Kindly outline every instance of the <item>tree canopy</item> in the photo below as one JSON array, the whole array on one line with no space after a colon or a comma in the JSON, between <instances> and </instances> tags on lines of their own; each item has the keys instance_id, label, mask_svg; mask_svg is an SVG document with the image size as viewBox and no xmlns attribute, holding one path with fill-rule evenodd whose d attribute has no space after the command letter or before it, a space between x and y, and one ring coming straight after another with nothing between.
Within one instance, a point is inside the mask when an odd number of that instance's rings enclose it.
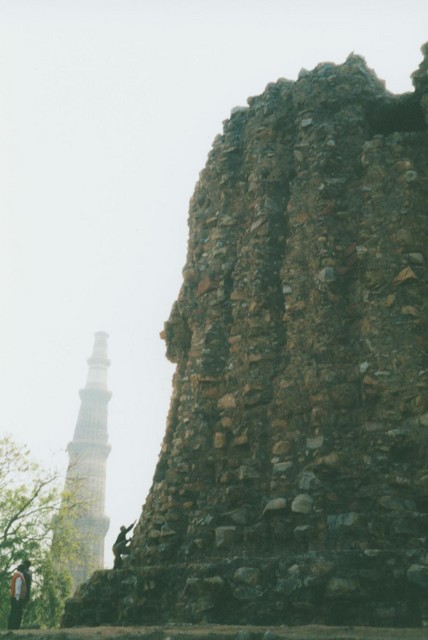
<instances>
[{"instance_id":1,"label":"tree canopy","mask_svg":"<svg viewBox=\"0 0 428 640\"><path fill-rule=\"evenodd\" d=\"M76 493L68 487L67 493L62 490L62 478L58 471L43 468L39 463L32 461L29 449L17 445L11 437L2 437L0 441L0 627L5 627L10 603L9 588L12 573L24 559L30 560L33 577L30 601L25 608L23 625L55 626L59 623L65 599L71 594L72 584L69 566L79 557L80 543L73 523L81 513L83 507L76 499Z\"/></svg>"}]
</instances>

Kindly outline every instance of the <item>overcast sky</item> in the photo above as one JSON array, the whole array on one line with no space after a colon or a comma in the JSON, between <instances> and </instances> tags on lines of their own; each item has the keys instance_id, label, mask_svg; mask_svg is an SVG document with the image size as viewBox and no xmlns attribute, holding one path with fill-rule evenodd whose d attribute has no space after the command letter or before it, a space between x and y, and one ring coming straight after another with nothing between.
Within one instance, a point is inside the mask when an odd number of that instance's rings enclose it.
<instances>
[{"instance_id":1,"label":"overcast sky","mask_svg":"<svg viewBox=\"0 0 428 640\"><path fill-rule=\"evenodd\" d=\"M167 360L159 334L179 291L186 252L188 203L215 136L233 107L246 104L247 96L260 94L268 83L282 77L295 80L301 67L311 69L322 61L343 62L351 51L363 55L392 93L412 91L410 75L421 62L420 46L428 39L428 0L119 0L0 0L0 294L0 436L9 433L29 447L41 462L66 468L65 445L72 439L80 403L78 392L85 384L94 333L100 329L109 333L110 374L109 439L113 449L108 460L106 510L111 520L106 553L107 566L111 564L110 546L121 524L128 524L139 516L152 479L168 411L173 367Z\"/></svg>"}]
</instances>

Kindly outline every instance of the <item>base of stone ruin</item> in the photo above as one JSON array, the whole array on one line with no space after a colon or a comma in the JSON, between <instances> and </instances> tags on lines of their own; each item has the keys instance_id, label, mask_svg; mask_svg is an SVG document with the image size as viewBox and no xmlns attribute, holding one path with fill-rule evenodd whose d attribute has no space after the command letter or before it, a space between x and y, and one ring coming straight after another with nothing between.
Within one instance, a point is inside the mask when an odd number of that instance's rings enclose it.
<instances>
[{"instance_id":1,"label":"base of stone ruin","mask_svg":"<svg viewBox=\"0 0 428 640\"><path fill-rule=\"evenodd\" d=\"M372 549L363 551L329 552L290 556L286 562L278 558L239 558L195 564L172 565L168 567L149 567L139 570L100 571L67 602L62 626L70 627L76 624L91 626L106 624L129 625L156 625L168 622L269 625L354 625L388 627L421 627L428 612L428 579L427 552L422 550L386 551Z\"/></svg>"}]
</instances>

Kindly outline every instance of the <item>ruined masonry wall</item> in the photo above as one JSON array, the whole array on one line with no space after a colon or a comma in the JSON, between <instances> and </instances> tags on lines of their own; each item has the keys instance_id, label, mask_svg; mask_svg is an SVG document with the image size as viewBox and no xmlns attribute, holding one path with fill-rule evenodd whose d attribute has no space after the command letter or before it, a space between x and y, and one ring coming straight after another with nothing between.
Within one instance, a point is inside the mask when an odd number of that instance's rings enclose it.
<instances>
[{"instance_id":1,"label":"ruined masonry wall","mask_svg":"<svg viewBox=\"0 0 428 640\"><path fill-rule=\"evenodd\" d=\"M414 75L415 93L392 97L359 56L350 56L343 65L321 64L311 72L302 72L297 83L281 80L268 86L262 95L248 100L248 107L235 110L214 143L190 204L188 253L181 290L164 330L168 356L177 366L167 428L152 487L132 541L132 553L125 571L100 572L68 603L64 623L158 623L167 621L272 624L355 624L384 626L420 626L428 598L428 389L427 322L428 155L427 151L428 65L426 59Z\"/></svg>"}]
</instances>

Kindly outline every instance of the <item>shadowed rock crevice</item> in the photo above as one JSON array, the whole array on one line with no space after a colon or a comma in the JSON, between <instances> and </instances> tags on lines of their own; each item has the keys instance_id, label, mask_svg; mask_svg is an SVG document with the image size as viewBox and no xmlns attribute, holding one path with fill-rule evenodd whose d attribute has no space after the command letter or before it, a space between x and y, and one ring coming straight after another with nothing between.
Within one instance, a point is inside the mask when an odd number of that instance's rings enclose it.
<instances>
[{"instance_id":1,"label":"shadowed rock crevice","mask_svg":"<svg viewBox=\"0 0 428 640\"><path fill-rule=\"evenodd\" d=\"M424 111L420 103L420 97L414 94L405 94L402 96L390 97L389 99L381 100L372 105L367 112L367 119L370 126L370 132L372 136L378 134L389 135L395 132L412 132L425 131L427 127L426 124Z\"/></svg>"}]
</instances>

